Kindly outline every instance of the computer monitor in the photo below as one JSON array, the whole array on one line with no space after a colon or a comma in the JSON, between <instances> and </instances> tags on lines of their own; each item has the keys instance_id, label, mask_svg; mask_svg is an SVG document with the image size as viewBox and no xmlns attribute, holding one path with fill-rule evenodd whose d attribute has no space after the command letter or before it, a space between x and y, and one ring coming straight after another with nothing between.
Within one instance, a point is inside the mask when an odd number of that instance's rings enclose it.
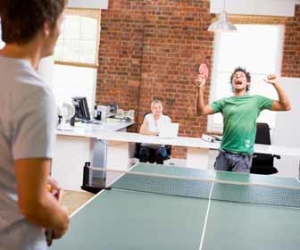
<instances>
[{"instance_id":1,"label":"computer monitor","mask_svg":"<svg viewBox=\"0 0 300 250\"><path fill-rule=\"evenodd\" d=\"M89 109L86 97L73 97L72 100L73 104L75 107L75 118L81 119L83 123L84 122L87 122L91 120L90 113L89 114Z\"/></svg>"}]
</instances>

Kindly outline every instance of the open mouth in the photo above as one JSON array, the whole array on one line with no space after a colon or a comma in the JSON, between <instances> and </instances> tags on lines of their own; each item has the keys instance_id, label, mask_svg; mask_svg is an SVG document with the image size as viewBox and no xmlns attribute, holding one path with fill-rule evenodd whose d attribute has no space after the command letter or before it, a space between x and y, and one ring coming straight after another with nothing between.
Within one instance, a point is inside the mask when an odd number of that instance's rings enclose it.
<instances>
[{"instance_id":1,"label":"open mouth","mask_svg":"<svg viewBox=\"0 0 300 250\"><path fill-rule=\"evenodd\" d=\"M236 82L235 80L235 85L242 85L242 81L238 80Z\"/></svg>"}]
</instances>

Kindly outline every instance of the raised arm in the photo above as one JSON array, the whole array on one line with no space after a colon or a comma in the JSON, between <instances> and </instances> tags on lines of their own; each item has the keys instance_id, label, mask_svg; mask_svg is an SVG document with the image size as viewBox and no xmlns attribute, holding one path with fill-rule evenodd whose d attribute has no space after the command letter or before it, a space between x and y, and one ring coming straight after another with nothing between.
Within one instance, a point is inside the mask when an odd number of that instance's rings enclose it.
<instances>
[{"instance_id":1,"label":"raised arm","mask_svg":"<svg viewBox=\"0 0 300 250\"><path fill-rule=\"evenodd\" d=\"M281 86L278 81L278 78L274 75L268 75L266 80L265 81L270 84L272 84L277 92L279 100L274 100L272 105L271 110L276 111L287 111L291 109L291 105L288 97L285 92Z\"/></svg>"},{"instance_id":2,"label":"raised arm","mask_svg":"<svg viewBox=\"0 0 300 250\"><path fill-rule=\"evenodd\" d=\"M212 108L210 105L206 105L204 102L204 97L205 83L205 79L202 75L198 74L198 76L196 80L197 91L196 96L196 109L197 115L207 115L212 114L214 113Z\"/></svg>"}]
</instances>

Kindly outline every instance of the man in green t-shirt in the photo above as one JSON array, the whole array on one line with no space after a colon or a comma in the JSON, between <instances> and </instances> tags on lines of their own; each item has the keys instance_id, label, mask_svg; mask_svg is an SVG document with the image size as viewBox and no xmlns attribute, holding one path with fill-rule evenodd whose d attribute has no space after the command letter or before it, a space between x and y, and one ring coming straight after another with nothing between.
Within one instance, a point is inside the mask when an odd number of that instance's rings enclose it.
<instances>
[{"instance_id":1,"label":"man in green t-shirt","mask_svg":"<svg viewBox=\"0 0 300 250\"><path fill-rule=\"evenodd\" d=\"M243 172L250 172L251 165L256 132L256 126L257 118L262 110L266 109L276 111L286 111L291 109L290 102L287 96L280 85L276 76L274 75L268 75L265 81L270 84L273 85L278 95L278 100L274 100L258 95L248 95L251 79L250 73L244 69L239 67L234 70L230 78L230 81L234 95L231 97L221 99L213 102L207 105L204 102L204 90L206 78L204 74L199 73L196 81L197 87L196 107L197 115L208 115L220 112L223 116L223 137L219 154L216 159L214 166L216 170Z\"/></svg>"}]
</instances>

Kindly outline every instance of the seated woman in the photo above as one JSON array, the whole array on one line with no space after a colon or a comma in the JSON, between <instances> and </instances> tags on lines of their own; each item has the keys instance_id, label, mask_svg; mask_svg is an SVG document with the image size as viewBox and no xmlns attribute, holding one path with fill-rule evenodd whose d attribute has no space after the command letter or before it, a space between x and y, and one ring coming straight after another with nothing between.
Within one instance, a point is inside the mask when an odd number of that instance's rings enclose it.
<instances>
[{"instance_id":1,"label":"seated woman","mask_svg":"<svg viewBox=\"0 0 300 250\"><path fill-rule=\"evenodd\" d=\"M171 119L167 116L162 114L163 108L162 102L159 100L153 100L151 103L151 110L152 112L145 115L143 122L140 129L140 133L146 135L151 135L158 136L159 132L159 127L166 123L171 123ZM150 144L142 143L139 154L140 162L148 162L152 163L156 162L158 164L163 164L164 160L170 158L164 145Z\"/></svg>"}]
</instances>

